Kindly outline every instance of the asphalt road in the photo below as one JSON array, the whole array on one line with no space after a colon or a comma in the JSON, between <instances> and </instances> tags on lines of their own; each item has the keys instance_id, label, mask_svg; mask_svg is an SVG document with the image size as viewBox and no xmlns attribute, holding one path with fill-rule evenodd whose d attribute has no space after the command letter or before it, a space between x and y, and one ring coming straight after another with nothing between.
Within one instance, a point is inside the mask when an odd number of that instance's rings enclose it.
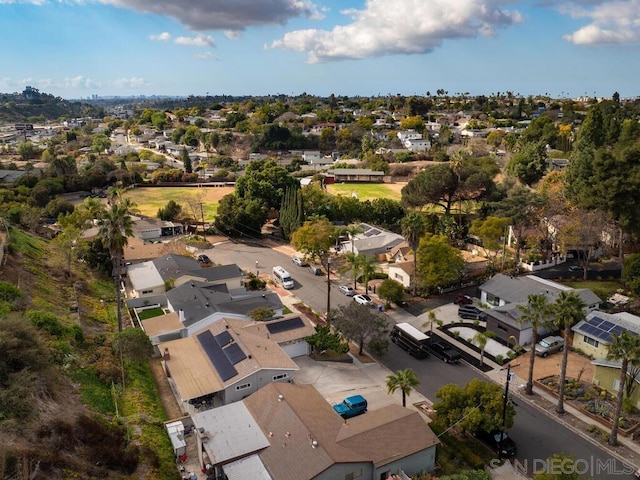
<instances>
[{"instance_id":1,"label":"asphalt road","mask_svg":"<svg viewBox=\"0 0 640 480\"><path fill-rule=\"evenodd\" d=\"M550 416L523 401L518 402L516 397L516 420L510 433L518 447L516 467L526 469L540 467L545 459L555 453L573 454L579 462L578 466L586 472L584 476L597 480L634 478L632 474L624 469L624 465L610 457L607 452L557 422ZM259 261L258 270L269 273L274 266L281 265L291 273L296 285L292 292L302 301L317 311L326 311L327 287L326 276L315 276L307 268L294 265L289 255L257 244L246 244L227 242L204 252L217 264L235 263L241 268L248 271L256 271L255 261ZM420 383L417 390L432 401L437 401L435 394L440 387L449 383L463 385L474 378L486 379L483 374L463 362L458 365L447 364L433 357L422 360L416 359L391 342L387 354L378 360L391 371L407 368L415 369ZM331 297L331 308L353 300L337 292L338 282L332 282ZM441 301L450 302L448 297Z\"/></svg>"}]
</instances>

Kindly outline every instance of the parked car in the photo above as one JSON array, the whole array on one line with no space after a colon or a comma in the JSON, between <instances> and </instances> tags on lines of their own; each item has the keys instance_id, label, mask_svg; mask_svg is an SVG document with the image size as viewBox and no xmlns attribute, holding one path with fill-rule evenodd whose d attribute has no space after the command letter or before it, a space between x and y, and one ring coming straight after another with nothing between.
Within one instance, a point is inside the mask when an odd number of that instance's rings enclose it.
<instances>
[{"instance_id":1,"label":"parked car","mask_svg":"<svg viewBox=\"0 0 640 480\"><path fill-rule=\"evenodd\" d=\"M201 254L197 256L197 262L203 264L211 264L212 262L208 256L204 254Z\"/></svg>"},{"instance_id":2,"label":"parked car","mask_svg":"<svg viewBox=\"0 0 640 480\"><path fill-rule=\"evenodd\" d=\"M473 303L473 302L472 298L468 295L459 295L454 299L454 303L458 305L468 305Z\"/></svg>"},{"instance_id":3,"label":"parked car","mask_svg":"<svg viewBox=\"0 0 640 480\"><path fill-rule=\"evenodd\" d=\"M458 363L461 357L461 353L456 349L444 341L435 339L427 343L427 348L432 354L446 363Z\"/></svg>"},{"instance_id":4,"label":"parked car","mask_svg":"<svg viewBox=\"0 0 640 480\"><path fill-rule=\"evenodd\" d=\"M563 337L557 336L548 336L536 343L535 348L535 354L539 356L546 357L550 354L563 350L565 341Z\"/></svg>"},{"instance_id":5,"label":"parked car","mask_svg":"<svg viewBox=\"0 0 640 480\"><path fill-rule=\"evenodd\" d=\"M344 399L342 402L333 406L334 410L341 416L346 419L353 417L366 412L367 410L367 401L363 396L359 395L355 395Z\"/></svg>"},{"instance_id":6,"label":"parked car","mask_svg":"<svg viewBox=\"0 0 640 480\"><path fill-rule=\"evenodd\" d=\"M310 265L303 259L299 257L293 257L292 259L293 263L301 267L306 267Z\"/></svg>"},{"instance_id":7,"label":"parked car","mask_svg":"<svg viewBox=\"0 0 640 480\"><path fill-rule=\"evenodd\" d=\"M347 296L353 296L356 294L356 290L351 287L347 285L343 285L338 288L339 292L342 293Z\"/></svg>"},{"instance_id":8,"label":"parked car","mask_svg":"<svg viewBox=\"0 0 640 480\"><path fill-rule=\"evenodd\" d=\"M358 294L353 297L354 301L359 304L368 306L373 307L375 306L373 301L368 295L362 294Z\"/></svg>"},{"instance_id":9,"label":"parked car","mask_svg":"<svg viewBox=\"0 0 640 480\"><path fill-rule=\"evenodd\" d=\"M319 276L324 274L323 270L319 267L314 266L310 266L309 269L310 270L312 274L317 275Z\"/></svg>"},{"instance_id":10,"label":"parked car","mask_svg":"<svg viewBox=\"0 0 640 480\"><path fill-rule=\"evenodd\" d=\"M463 319L482 320L486 319L487 314L483 311L476 307L471 305L461 305L458 310L458 316Z\"/></svg>"},{"instance_id":11,"label":"parked car","mask_svg":"<svg viewBox=\"0 0 640 480\"><path fill-rule=\"evenodd\" d=\"M479 431L473 434L477 438L499 454L499 456L503 458L517 456L517 447L512 438L510 438L507 432L495 431L489 432Z\"/></svg>"}]
</instances>

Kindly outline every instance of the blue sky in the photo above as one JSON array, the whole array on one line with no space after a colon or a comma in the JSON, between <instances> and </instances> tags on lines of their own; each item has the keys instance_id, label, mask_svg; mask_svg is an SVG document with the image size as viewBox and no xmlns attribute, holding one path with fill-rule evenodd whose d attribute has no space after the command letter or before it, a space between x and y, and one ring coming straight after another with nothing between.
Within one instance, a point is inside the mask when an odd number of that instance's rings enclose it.
<instances>
[{"instance_id":1,"label":"blue sky","mask_svg":"<svg viewBox=\"0 0 640 480\"><path fill-rule=\"evenodd\" d=\"M640 96L640 0L174 0L0 0L0 92L22 91L27 84L63 98L86 98L92 95L257 95L278 94L349 95L422 95L439 90L476 95L510 91L522 95L548 94L555 97L609 96L616 91L623 97Z\"/></svg>"}]
</instances>

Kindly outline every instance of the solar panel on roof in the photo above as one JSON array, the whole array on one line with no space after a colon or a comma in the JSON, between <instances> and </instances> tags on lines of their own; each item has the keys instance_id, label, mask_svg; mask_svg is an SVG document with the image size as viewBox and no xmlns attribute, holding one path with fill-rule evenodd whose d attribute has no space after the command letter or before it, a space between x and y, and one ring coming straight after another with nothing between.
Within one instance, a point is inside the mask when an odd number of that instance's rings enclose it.
<instances>
[{"instance_id":1,"label":"solar panel on roof","mask_svg":"<svg viewBox=\"0 0 640 480\"><path fill-rule=\"evenodd\" d=\"M604 321L600 326L600 328L604 330L609 331L616 325L608 321Z\"/></svg>"},{"instance_id":2,"label":"solar panel on roof","mask_svg":"<svg viewBox=\"0 0 640 480\"><path fill-rule=\"evenodd\" d=\"M234 365L248 357L246 355L237 343L232 343L227 347L223 349L224 354L225 354L230 362Z\"/></svg>"},{"instance_id":3,"label":"solar panel on roof","mask_svg":"<svg viewBox=\"0 0 640 480\"><path fill-rule=\"evenodd\" d=\"M208 330L197 335L197 338L206 354L222 380L225 381L237 375L237 372L227 357L211 332Z\"/></svg>"},{"instance_id":4,"label":"solar panel on roof","mask_svg":"<svg viewBox=\"0 0 640 480\"><path fill-rule=\"evenodd\" d=\"M588 325L583 325L581 328L582 331L588 334L593 334L596 329L597 328L587 324Z\"/></svg>"},{"instance_id":5,"label":"solar panel on roof","mask_svg":"<svg viewBox=\"0 0 640 480\"><path fill-rule=\"evenodd\" d=\"M605 321L598 317L593 317L593 318L586 320L587 324L597 327L598 326L603 322Z\"/></svg>"},{"instance_id":6,"label":"solar panel on roof","mask_svg":"<svg viewBox=\"0 0 640 480\"><path fill-rule=\"evenodd\" d=\"M615 326L612 330L611 328L611 333L617 336L620 336L625 330L623 327L619 326Z\"/></svg>"},{"instance_id":7,"label":"solar panel on roof","mask_svg":"<svg viewBox=\"0 0 640 480\"><path fill-rule=\"evenodd\" d=\"M215 336L215 338L219 345L223 347L234 341L233 338L229 332L225 330L221 333Z\"/></svg>"},{"instance_id":8,"label":"solar panel on roof","mask_svg":"<svg viewBox=\"0 0 640 480\"><path fill-rule=\"evenodd\" d=\"M304 323L300 317L296 317L288 319L277 322L267 324L267 328L270 334L274 334L294 329L303 327Z\"/></svg>"}]
</instances>

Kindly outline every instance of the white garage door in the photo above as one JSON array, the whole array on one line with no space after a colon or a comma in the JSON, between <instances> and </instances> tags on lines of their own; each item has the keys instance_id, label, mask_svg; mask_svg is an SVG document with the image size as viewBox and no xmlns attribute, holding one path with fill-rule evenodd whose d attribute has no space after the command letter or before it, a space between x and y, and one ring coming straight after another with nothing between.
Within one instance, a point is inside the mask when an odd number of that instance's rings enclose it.
<instances>
[{"instance_id":1,"label":"white garage door","mask_svg":"<svg viewBox=\"0 0 640 480\"><path fill-rule=\"evenodd\" d=\"M308 345L306 341L300 341L302 342L293 343L282 346L283 350L287 353L290 358L293 358L309 354L308 353Z\"/></svg>"}]
</instances>

